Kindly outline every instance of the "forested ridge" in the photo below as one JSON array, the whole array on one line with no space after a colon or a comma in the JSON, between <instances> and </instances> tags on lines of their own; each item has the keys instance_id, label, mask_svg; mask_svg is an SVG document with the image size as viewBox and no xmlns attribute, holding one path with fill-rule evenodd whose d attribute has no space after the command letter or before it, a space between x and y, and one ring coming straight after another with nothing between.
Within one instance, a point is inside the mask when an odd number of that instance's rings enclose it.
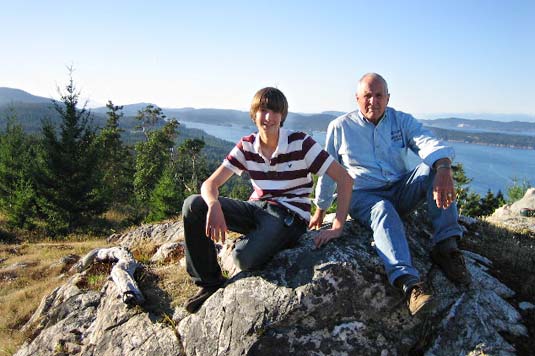
<instances>
[{"instance_id":1,"label":"forested ridge","mask_svg":"<svg viewBox=\"0 0 535 356\"><path fill-rule=\"evenodd\" d=\"M160 108L151 104L141 108L135 116L125 116L121 108L108 101L106 114L93 114L79 102L80 94L71 78L61 93L61 99L47 104L47 112L42 111L43 104L27 104L6 110L1 116L2 125L0 135L0 210L8 227L29 230L42 230L50 236L63 235L75 232L109 233L110 227L102 216L111 210L121 213L125 224L155 221L179 215L184 198L199 191L200 185L221 162L233 144L208 135L199 130L183 128L176 118L166 116ZM246 199L251 191L244 178L234 177L222 190L228 196Z\"/></svg>"}]
</instances>

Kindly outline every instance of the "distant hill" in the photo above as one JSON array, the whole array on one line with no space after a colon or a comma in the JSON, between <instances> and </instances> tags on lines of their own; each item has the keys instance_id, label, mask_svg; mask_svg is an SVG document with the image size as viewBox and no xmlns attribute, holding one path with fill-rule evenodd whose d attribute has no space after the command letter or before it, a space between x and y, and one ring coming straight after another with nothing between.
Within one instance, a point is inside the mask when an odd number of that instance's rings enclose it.
<instances>
[{"instance_id":1,"label":"distant hill","mask_svg":"<svg viewBox=\"0 0 535 356\"><path fill-rule=\"evenodd\" d=\"M531 114L512 114L476 113L435 113L433 114L419 114L415 116L420 119L429 120L433 120L441 118L461 118L471 120L485 120L503 122L519 121L522 122L531 122L535 123L535 115Z\"/></svg>"},{"instance_id":2,"label":"distant hill","mask_svg":"<svg viewBox=\"0 0 535 356\"><path fill-rule=\"evenodd\" d=\"M50 103L51 99L32 95L22 90L18 89L4 87L0 87L0 106L7 105L13 103Z\"/></svg>"},{"instance_id":3,"label":"distant hill","mask_svg":"<svg viewBox=\"0 0 535 356\"><path fill-rule=\"evenodd\" d=\"M431 128L441 139L463 142L525 148L535 148L535 122L526 122L514 121L510 122L486 120L471 120L464 118L451 117L431 120L419 120L426 126ZM18 120L28 132L37 132L41 129L44 118L53 122L59 122L60 118L54 109L51 99L35 96L18 89L0 88L0 129L3 129L10 112L14 112ZM186 108L162 108L166 116L185 122L196 122L215 125L237 125L243 127L249 127L254 126L247 111L208 108L204 109ZM329 122L344 113L336 111L326 111L319 114L289 113L285 124L285 128L307 131L326 131ZM132 142L139 139L139 132L134 128L139 124L134 118L138 111L145 107L148 103L125 104L123 109L124 117L120 122L120 126L126 131L124 136L127 142ZM104 127L106 120L106 107L98 107L90 110L93 116L93 126L98 127Z\"/></svg>"},{"instance_id":4,"label":"distant hill","mask_svg":"<svg viewBox=\"0 0 535 356\"><path fill-rule=\"evenodd\" d=\"M462 118L439 118L441 119L427 120L420 120L424 125L438 128L458 130L470 132L479 131L483 132L487 131L492 132L526 134L535 134L535 122L522 122L518 121L504 122L488 120L473 120Z\"/></svg>"}]
</instances>

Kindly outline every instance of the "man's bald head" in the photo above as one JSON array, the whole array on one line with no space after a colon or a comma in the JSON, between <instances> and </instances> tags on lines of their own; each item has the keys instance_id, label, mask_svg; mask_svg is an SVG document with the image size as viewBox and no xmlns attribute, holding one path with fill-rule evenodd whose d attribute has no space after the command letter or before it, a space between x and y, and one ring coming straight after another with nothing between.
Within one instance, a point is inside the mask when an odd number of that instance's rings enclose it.
<instances>
[{"instance_id":1,"label":"man's bald head","mask_svg":"<svg viewBox=\"0 0 535 356\"><path fill-rule=\"evenodd\" d=\"M367 82L372 80L376 80L380 81L383 85L385 90L385 95L389 95L388 89L388 85L385 79L379 74L372 72L370 72L363 75L358 82L357 93L363 82Z\"/></svg>"},{"instance_id":2,"label":"man's bald head","mask_svg":"<svg viewBox=\"0 0 535 356\"><path fill-rule=\"evenodd\" d=\"M388 104L390 95L388 92L388 87L385 79L377 73L367 73L360 78L356 96L357 102L359 106L359 110L366 119L376 125L383 116Z\"/></svg>"}]
</instances>

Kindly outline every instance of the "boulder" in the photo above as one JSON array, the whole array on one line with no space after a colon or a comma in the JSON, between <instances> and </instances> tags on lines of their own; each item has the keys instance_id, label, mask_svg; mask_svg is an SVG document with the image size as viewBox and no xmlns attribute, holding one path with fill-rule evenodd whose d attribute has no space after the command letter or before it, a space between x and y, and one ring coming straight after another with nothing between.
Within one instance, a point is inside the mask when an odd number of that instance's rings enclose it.
<instances>
[{"instance_id":1,"label":"boulder","mask_svg":"<svg viewBox=\"0 0 535 356\"><path fill-rule=\"evenodd\" d=\"M61 352L71 355L314 355L400 355L413 353L431 355L515 355L515 348L503 335L526 336L527 332L519 313L507 300L515 293L491 275L492 261L465 250L467 265L473 277L473 284L468 288L458 288L447 280L439 269L430 262L428 229L421 222L409 221L406 226L414 264L428 282L437 300L436 306L430 314L411 317L399 292L387 283L382 264L373 246L370 232L354 222L346 223L343 236L320 249L314 249L312 240L316 232L310 232L302 236L294 248L280 252L261 271L247 272L232 269L228 245L222 249L222 264L233 271L227 284L208 299L196 314L188 314L180 307L168 314L156 313L147 303L130 309L122 302L120 290L109 280L100 291L82 290L79 282L87 271L76 274L64 285L45 298L29 324L34 331L34 340L23 345L16 355L57 355ZM162 227L149 231L143 226L141 235L164 237L162 241L178 231L170 226L172 233ZM147 287L140 284L141 292L147 295ZM173 268L184 268L175 263Z\"/></svg>"},{"instance_id":2,"label":"boulder","mask_svg":"<svg viewBox=\"0 0 535 356\"><path fill-rule=\"evenodd\" d=\"M415 352L436 355L468 354L472 352L506 355L515 355L515 349L500 334L526 335L527 331L522 323L520 314L505 299L514 295L513 291L488 274L489 260L472 252L465 254L474 281L469 289L459 289L447 280L439 269L431 265L427 252L429 242L415 238L409 238L415 266L426 275L438 302L434 311L428 316L410 317L399 292L387 284L382 265L371 243L371 235L351 222L347 226L343 237L319 250L314 250L310 234L301 239L299 246L278 254L261 272L239 272L221 289L208 299L198 312L183 319L179 325L179 332L187 355L337 355L376 354L395 355ZM410 236L415 237L418 232L413 230Z\"/></svg>"},{"instance_id":3,"label":"boulder","mask_svg":"<svg viewBox=\"0 0 535 356\"><path fill-rule=\"evenodd\" d=\"M50 355L77 355L86 356L119 355L137 356L146 355L181 355L181 345L176 336L174 329L158 321L162 318L150 312L135 308L129 308L123 303L120 291L112 281L107 282L100 292L80 289L78 285L83 277L82 273L75 275L63 286L55 290L43 300L37 311L27 325L33 328L35 337L32 342L25 343L15 355L19 356Z\"/></svg>"},{"instance_id":4,"label":"boulder","mask_svg":"<svg viewBox=\"0 0 535 356\"><path fill-rule=\"evenodd\" d=\"M129 248L146 241L152 241L154 244L159 245L170 242L175 242L183 240L183 225L181 220L179 221L175 221L157 224L145 224L131 231L121 234L112 234L106 241Z\"/></svg>"},{"instance_id":5,"label":"boulder","mask_svg":"<svg viewBox=\"0 0 535 356\"><path fill-rule=\"evenodd\" d=\"M497 209L487 220L496 224L516 229L524 229L535 233L535 217L526 217L521 215L520 211L525 208L535 210L535 188L529 188L526 192L523 198L511 204L507 204Z\"/></svg>"}]
</instances>

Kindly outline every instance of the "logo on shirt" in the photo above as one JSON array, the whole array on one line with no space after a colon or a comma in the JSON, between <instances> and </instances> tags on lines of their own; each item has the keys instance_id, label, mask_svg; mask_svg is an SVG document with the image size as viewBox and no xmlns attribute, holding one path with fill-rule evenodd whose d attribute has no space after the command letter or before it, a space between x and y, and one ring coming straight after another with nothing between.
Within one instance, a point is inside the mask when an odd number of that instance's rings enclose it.
<instances>
[{"instance_id":1,"label":"logo on shirt","mask_svg":"<svg viewBox=\"0 0 535 356\"><path fill-rule=\"evenodd\" d=\"M391 131L391 140L394 141L398 141L402 140L402 135L401 130L393 130L395 131Z\"/></svg>"}]
</instances>

